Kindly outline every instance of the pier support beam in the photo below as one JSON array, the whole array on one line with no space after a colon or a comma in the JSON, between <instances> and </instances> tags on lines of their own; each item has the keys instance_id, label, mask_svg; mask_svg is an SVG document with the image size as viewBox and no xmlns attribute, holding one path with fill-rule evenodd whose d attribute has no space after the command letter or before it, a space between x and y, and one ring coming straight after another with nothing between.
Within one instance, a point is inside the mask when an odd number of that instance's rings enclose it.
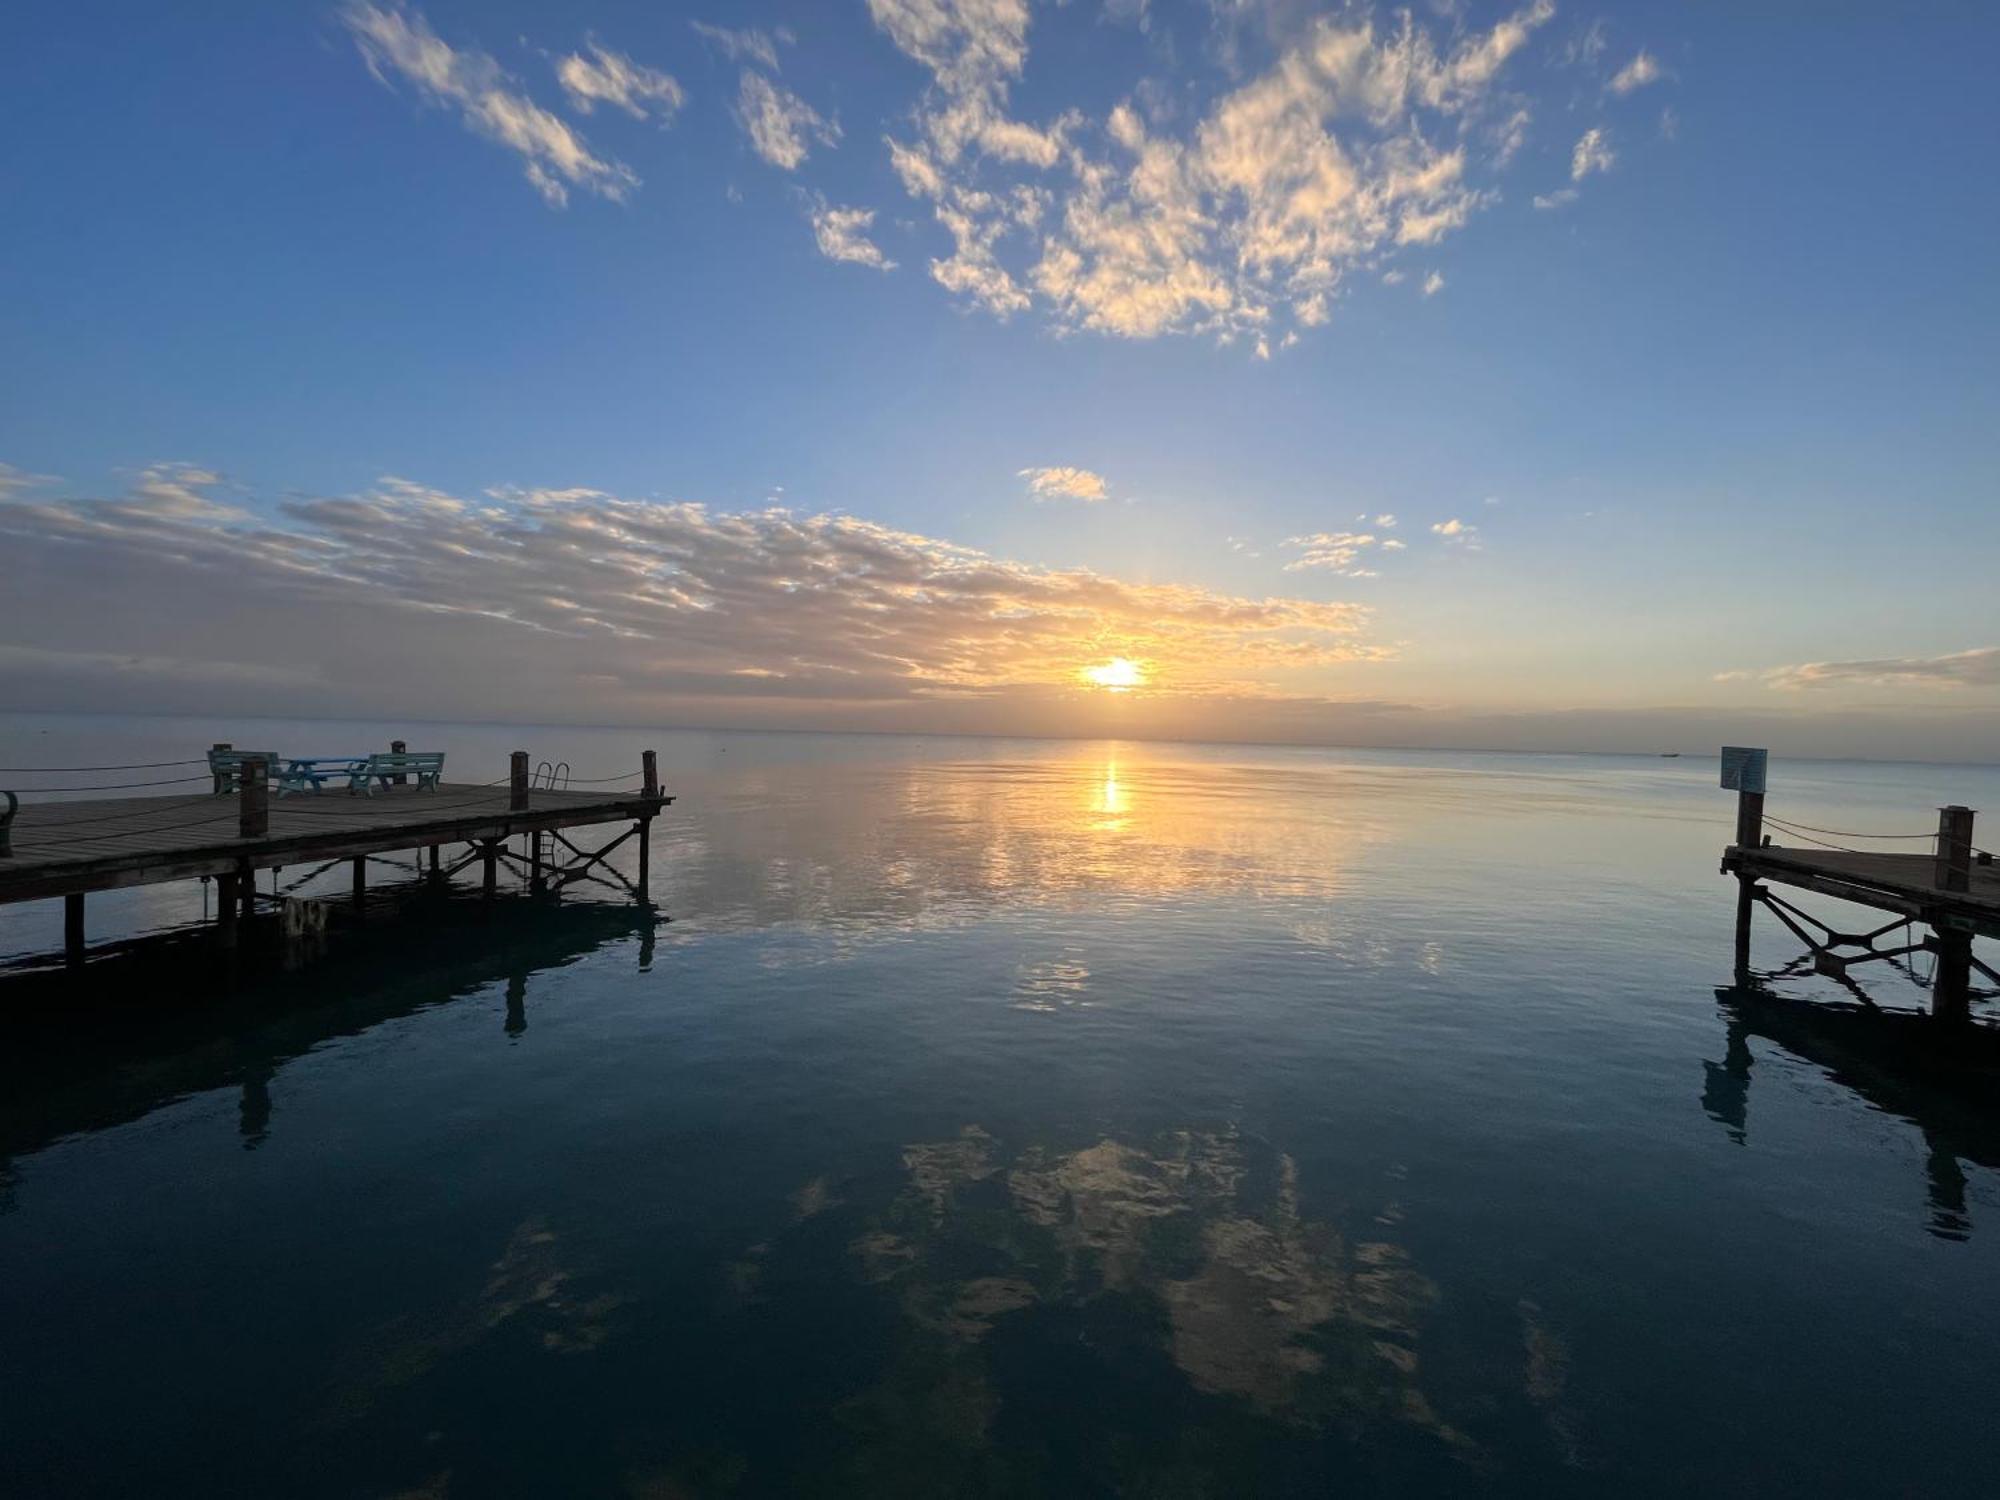
<instances>
[{"instance_id":1,"label":"pier support beam","mask_svg":"<svg viewBox=\"0 0 2000 1500\"><path fill-rule=\"evenodd\" d=\"M1749 874L1739 871L1736 915L1734 965L1736 982L1740 985L1749 983L1750 974L1751 935L1756 893L1756 879ZM1738 849L1753 850L1761 846L1765 794L1760 791L1739 791L1735 842Z\"/></svg>"},{"instance_id":2,"label":"pier support beam","mask_svg":"<svg viewBox=\"0 0 2000 1500\"><path fill-rule=\"evenodd\" d=\"M1932 1018L1952 1025L1970 1022L1970 989L1972 958L1972 933L1939 925L1934 929L1937 963L1933 979ZM1962 893L1970 889L1974 811L1961 805L1940 807L1936 849L1935 883L1941 890Z\"/></svg>"},{"instance_id":3,"label":"pier support beam","mask_svg":"<svg viewBox=\"0 0 2000 1500\"><path fill-rule=\"evenodd\" d=\"M238 913L239 909L238 878L235 874L224 874L216 877L218 900L216 933L218 942L226 949L235 947L238 935Z\"/></svg>"},{"instance_id":4,"label":"pier support beam","mask_svg":"<svg viewBox=\"0 0 2000 1500\"><path fill-rule=\"evenodd\" d=\"M485 840L482 845L482 895L490 899L497 893L497 876L498 840Z\"/></svg>"},{"instance_id":5,"label":"pier support beam","mask_svg":"<svg viewBox=\"0 0 2000 1500\"><path fill-rule=\"evenodd\" d=\"M654 814L650 812L640 820L638 835L638 860L637 885L640 899L650 902L650 829ZM656 751L649 749L642 752L642 793L649 802L658 803L660 796Z\"/></svg>"},{"instance_id":6,"label":"pier support beam","mask_svg":"<svg viewBox=\"0 0 2000 1500\"><path fill-rule=\"evenodd\" d=\"M73 893L64 896L64 942L66 963L72 966L81 965L84 960L86 943L85 932L85 896L81 893Z\"/></svg>"},{"instance_id":7,"label":"pier support beam","mask_svg":"<svg viewBox=\"0 0 2000 1500\"><path fill-rule=\"evenodd\" d=\"M357 855L351 860L352 872L352 897L357 914L363 910L366 897L366 857Z\"/></svg>"},{"instance_id":8,"label":"pier support beam","mask_svg":"<svg viewBox=\"0 0 2000 1500\"><path fill-rule=\"evenodd\" d=\"M1971 1022L1970 987L1972 956L1971 934L1953 931L1939 931L1936 936L1937 961L1934 975L1931 1014L1934 1019L1952 1025Z\"/></svg>"},{"instance_id":9,"label":"pier support beam","mask_svg":"<svg viewBox=\"0 0 2000 1500\"><path fill-rule=\"evenodd\" d=\"M1734 959L1735 978L1738 985L1746 985L1750 978L1751 936L1757 886L1754 879L1739 873L1735 928Z\"/></svg>"}]
</instances>

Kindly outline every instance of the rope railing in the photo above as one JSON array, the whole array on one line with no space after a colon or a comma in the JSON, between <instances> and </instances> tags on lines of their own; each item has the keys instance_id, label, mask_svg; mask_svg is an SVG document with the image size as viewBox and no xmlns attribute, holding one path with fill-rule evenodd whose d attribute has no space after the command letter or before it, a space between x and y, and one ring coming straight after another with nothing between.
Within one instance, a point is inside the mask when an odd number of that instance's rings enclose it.
<instances>
[{"instance_id":1,"label":"rope railing","mask_svg":"<svg viewBox=\"0 0 2000 1500\"><path fill-rule=\"evenodd\" d=\"M1835 852L1858 853L1868 852L1829 842L1811 835L1783 828L1767 817L1766 821L1778 826L1789 836L1820 848Z\"/></svg>"},{"instance_id":2,"label":"rope railing","mask_svg":"<svg viewBox=\"0 0 2000 1500\"><path fill-rule=\"evenodd\" d=\"M212 778L207 775L192 776L123 783L99 783L28 787L19 789L32 793L123 790L128 789L209 782Z\"/></svg>"},{"instance_id":3,"label":"rope railing","mask_svg":"<svg viewBox=\"0 0 2000 1500\"><path fill-rule=\"evenodd\" d=\"M207 764L205 758L187 759L153 763L135 763L118 765L30 767L0 767L0 774L38 774L84 772L145 770Z\"/></svg>"},{"instance_id":4,"label":"rope railing","mask_svg":"<svg viewBox=\"0 0 2000 1500\"><path fill-rule=\"evenodd\" d=\"M1792 832L1807 832L1836 837L1882 840L1927 840L1936 838L1935 830L1918 833L1879 833L1828 829L1781 819L1767 812L1764 817L1765 822Z\"/></svg>"}]
</instances>

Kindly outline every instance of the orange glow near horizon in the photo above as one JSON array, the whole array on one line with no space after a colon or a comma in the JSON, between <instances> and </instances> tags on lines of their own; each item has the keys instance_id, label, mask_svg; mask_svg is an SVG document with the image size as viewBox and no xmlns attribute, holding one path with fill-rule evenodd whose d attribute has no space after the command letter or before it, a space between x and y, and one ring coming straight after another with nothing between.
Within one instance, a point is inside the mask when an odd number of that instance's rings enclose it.
<instances>
[{"instance_id":1,"label":"orange glow near horizon","mask_svg":"<svg viewBox=\"0 0 2000 1500\"><path fill-rule=\"evenodd\" d=\"M1109 662L1084 668L1079 672L1082 679L1096 686L1115 692L1123 692L1135 687L1144 685L1147 679L1139 663L1123 657L1114 657Z\"/></svg>"}]
</instances>

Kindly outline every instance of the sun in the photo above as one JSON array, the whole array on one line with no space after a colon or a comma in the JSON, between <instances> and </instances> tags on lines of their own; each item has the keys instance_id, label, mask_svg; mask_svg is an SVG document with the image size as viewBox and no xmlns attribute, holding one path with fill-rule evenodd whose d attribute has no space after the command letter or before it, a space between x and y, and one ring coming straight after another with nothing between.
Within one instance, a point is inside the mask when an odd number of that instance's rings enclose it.
<instances>
[{"instance_id":1,"label":"sun","mask_svg":"<svg viewBox=\"0 0 2000 1500\"><path fill-rule=\"evenodd\" d=\"M1079 675L1085 682L1115 692L1122 692L1145 684L1146 677L1139 663L1123 657L1115 657L1106 663L1082 668Z\"/></svg>"}]
</instances>

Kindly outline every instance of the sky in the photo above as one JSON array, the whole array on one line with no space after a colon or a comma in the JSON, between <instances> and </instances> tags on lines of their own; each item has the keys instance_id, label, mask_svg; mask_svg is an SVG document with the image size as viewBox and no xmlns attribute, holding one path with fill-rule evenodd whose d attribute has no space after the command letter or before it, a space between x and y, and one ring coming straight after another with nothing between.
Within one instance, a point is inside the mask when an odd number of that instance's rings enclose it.
<instances>
[{"instance_id":1,"label":"sky","mask_svg":"<svg viewBox=\"0 0 2000 1500\"><path fill-rule=\"evenodd\" d=\"M2000 278L1995 278L1998 8L1974 4L1422 3L1408 10L1293 0L762 0L140 5L71 1L13 7L0 35L0 703L13 707L1693 752L1742 741L1797 754L2000 760Z\"/></svg>"}]
</instances>

